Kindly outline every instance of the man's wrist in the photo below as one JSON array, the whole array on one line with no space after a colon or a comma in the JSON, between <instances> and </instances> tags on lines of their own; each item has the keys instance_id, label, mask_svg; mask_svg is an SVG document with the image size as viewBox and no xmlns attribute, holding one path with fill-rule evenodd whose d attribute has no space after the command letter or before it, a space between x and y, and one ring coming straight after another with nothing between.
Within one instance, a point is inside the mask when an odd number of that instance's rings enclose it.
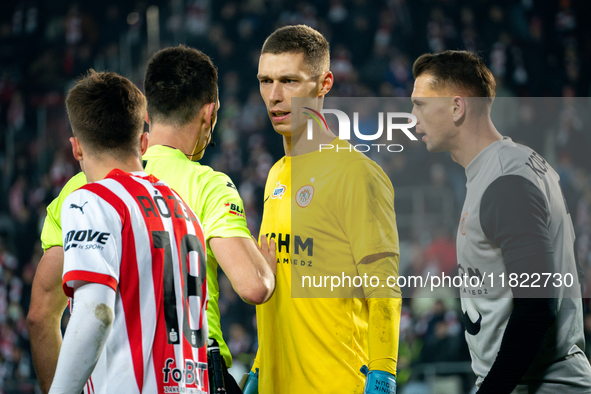
<instances>
[{"instance_id":1,"label":"man's wrist","mask_svg":"<svg viewBox=\"0 0 591 394\"><path fill-rule=\"evenodd\" d=\"M368 367L364 365L361 369L361 371L366 377L366 381L364 390L364 394L377 394L379 393L396 394L396 380L394 375L388 372L379 370L374 370L370 371Z\"/></svg>"}]
</instances>

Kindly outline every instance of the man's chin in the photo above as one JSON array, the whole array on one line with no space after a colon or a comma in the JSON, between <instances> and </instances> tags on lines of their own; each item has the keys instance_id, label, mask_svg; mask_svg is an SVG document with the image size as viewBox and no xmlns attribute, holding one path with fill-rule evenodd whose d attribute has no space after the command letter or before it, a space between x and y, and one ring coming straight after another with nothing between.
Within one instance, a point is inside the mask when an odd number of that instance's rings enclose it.
<instances>
[{"instance_id":1,"label":"man's chin","mask_svg":"<svg viewBox=\"0 0 591 394\"><path fill-rule=\"evenodd\" d=\"M279 134L286 136L290 136L294 134L298 134L298 130L294 130L292 129L292 125L291 123L289 124L273 124L274 130ZM303 126L301 129L304 130Z\"/></svg>"},{"instance_id":2,"label":"man's chin","mask_svg":"<svg viewBox=\"0 0 591 394\"><path fill-rule=\"evenodd\" d=\"M273 127L276 133L277 133L284 136L290 136L291 134L291 128L292 127L281 124L279 125L273 125Z\"/></svg>"},{"instance_id":3,"label":"man's chin","mask_svg":"<svg viewBox=\"0 0 591 394\"><path fill-rule=\"evenodd\" d=\"M431 153L439 153L444 151L446 150L441 147L430 143L427 143L426 146L427 150Z\"/></svg>"},{"instance_id":4,"label":"man's chin","mask_svg":"<svg viewBox=\"0 0 591 394\"><path fill-rule=\"evenodd\" d=\"M196 162L200 161L203 157L205 153L205 150L203 150L203 151L196 155L191 156L190 159L191 161Z\"/></svg>"},{"instance_id":5,"label":"man's chin","mask_svg":"<svg viewBox=\"0 0 591 394\"><path fill-rule=\"evenodd\" d=\"M293 125L290 121L290 124L272 124L275 131L276 132L281 135L286 137L295 136L301 135L301 134L306 132L306 124L304 123L299 126L300 127L296 126L294 130Z\"/></svg>"}]
</instances>

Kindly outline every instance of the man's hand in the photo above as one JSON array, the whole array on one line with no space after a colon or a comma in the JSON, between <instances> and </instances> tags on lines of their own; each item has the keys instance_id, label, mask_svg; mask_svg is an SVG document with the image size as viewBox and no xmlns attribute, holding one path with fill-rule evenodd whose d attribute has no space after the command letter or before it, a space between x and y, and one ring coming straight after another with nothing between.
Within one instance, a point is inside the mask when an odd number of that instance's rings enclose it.
<instances>
[{"instance_id":1,"label":"man's hand","mask_svg":"<svg viewBox=\"0 0 591 394\"><path fill-rule=\"evenodd\" d=\"M260 238L261 245L259 246L254 236L251 236L255 244L264 258L268 264L273 274L276 275L277 270L276 249L276 244L274 239L267 240L266 236L261 233Z\"/></svg>"},{"instance_id":2,"label":"man's hand","mask_svg":"<svg viewBox=\"0 0 591 394\"><path fill-rule=\"evenodd\" d=\"M274 271L276 271L275 248L274 240L270 247L265 243L266 249L258 247L251 239L239 237L221 238L216 237L209 240L210 248L222 269L227 276L237 294L246 302L253 304L261 304L267 301L273 293L275 288L275 278ZM274 263L270 268L270 259L273 259ZM267 249L266 256L262 251Z\"/></svg>"},{"instance_id":3,"label":"man's hand","mask_svg":"<svg viewBox=\"0 0 591 394\"><path fill-rule=\"evenodd\" d=\"M395 377L393 374L383 371L377 370L369 371L368 367L364 365L361 369L361 371L366 377L366 382L363 394L381 394L385 393L390 394L396 394L396 382Z\"/></svg>"},{"instance_id":4,"label":"man's hand","mask_svg":"<svg viewBox=\"0 0 591 394\"><path fill-rule=\"evenodd\" d=\"M30 339L33 362L42 393L48 392L55 373L62 340L60 325L63 312L67 305L68 299L62 291L62 276L64 255L62 246L55 246L46 250L39 263L33 283L32 288L30 307L27 318L27 322Z\"/></svg>"}]
</instances>

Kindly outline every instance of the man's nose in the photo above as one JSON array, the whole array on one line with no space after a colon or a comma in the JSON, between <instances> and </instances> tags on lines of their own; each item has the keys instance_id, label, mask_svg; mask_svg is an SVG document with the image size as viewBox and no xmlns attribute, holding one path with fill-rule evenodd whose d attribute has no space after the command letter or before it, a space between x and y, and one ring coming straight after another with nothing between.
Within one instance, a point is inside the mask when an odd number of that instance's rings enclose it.
<instances>
[{"instance_id":1,"label":"man's nose","mask_svg":"<svg viewBox=\"0 0 591 394\"><path fill-rule=\"evenodd\" d=\"M271 88L271 92L269 98L270 101L274 104L278 103L282 101L283 101L283 97L281 84L278 82L274 82L272 87Z\"/></svg>"}]
</instances>

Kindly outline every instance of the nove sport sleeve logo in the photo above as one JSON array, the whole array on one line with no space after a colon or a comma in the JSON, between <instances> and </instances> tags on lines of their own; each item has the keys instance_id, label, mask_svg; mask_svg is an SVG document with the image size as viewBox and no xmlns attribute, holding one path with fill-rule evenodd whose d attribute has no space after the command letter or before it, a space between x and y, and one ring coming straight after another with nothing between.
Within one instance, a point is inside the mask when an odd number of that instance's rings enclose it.
<instances>
[{"instance_id":1,"label":"nove sport sleeve logo","mask_svg":"<svg viewBox=\"0 0 591 394\"><path fill-rule=\"evenodd\" d=\"M67 233L64 242L64 252L68 251L70 248L91 249L97 249L102 250L107 241L112 233L106 232L96 231L92 229L88 229L86 230L72 230Z\"/></svg>"}]
</instances>

